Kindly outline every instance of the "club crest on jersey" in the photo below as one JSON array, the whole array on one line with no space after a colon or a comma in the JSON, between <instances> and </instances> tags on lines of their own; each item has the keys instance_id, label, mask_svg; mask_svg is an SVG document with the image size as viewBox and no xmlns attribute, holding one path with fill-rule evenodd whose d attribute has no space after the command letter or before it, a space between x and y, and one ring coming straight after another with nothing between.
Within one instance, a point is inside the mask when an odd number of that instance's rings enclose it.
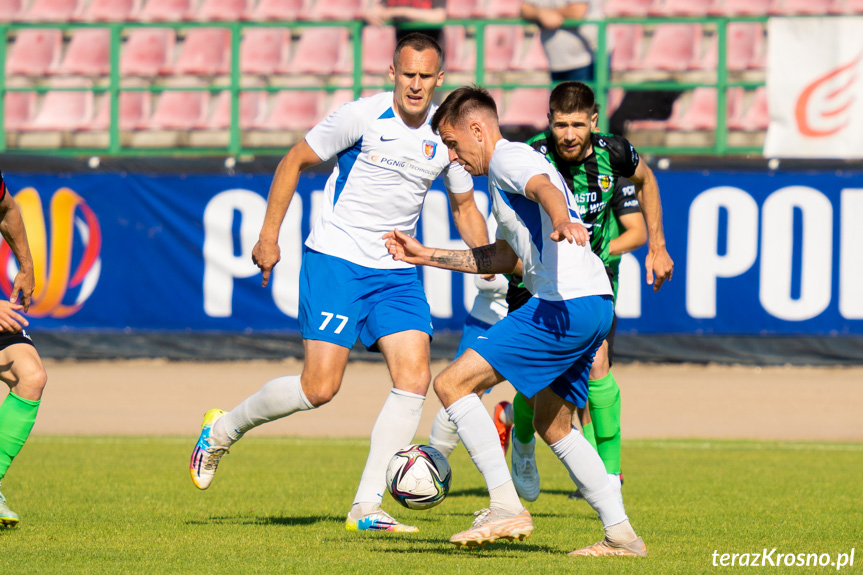
<instances>
[{"instance_id":1,"label":"club crest on jersey","mask_svg":"<svg viewBox=\"0 0 863 575\"><path fill-rule=\"evenodd\" d=\"M437 143L429 140L423 140L423 153L427 159L431 159L435 156Z\"/></svg>"},{"instance_id":2,"label":"club crest on jersey","mask_svg":"<svg viewBox=\"0 0 863 575\"><path fill-rule=\"evenodd\" d=\"M612 177L608 175L599 175L597 179L598 184L602 192L606 192L610 190L612 185Z\"/></svg>"}]
</instances>

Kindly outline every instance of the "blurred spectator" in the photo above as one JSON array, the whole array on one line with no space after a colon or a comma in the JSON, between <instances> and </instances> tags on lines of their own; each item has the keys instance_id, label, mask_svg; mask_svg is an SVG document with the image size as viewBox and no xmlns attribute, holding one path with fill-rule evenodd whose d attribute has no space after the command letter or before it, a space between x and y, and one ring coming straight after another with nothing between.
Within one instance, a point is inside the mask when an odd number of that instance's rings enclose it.
<instances>
[{"instance_id":1,"label":"blurred spectator","mask_svg":"<svg viewBox=\"0 0 863 575\"><path fill-rule=\"evenodd\" d=\"M548 58L552 82L574 81L591 82L595 80L594 69L594 57L597 35L596 26L580 26L569 28L562 28L564 20L603 19L601 0L589 0L585 2L574 2L570 0L530 0L521 2L521 18L537 23L540 27L542 44Z\"/></svg>"},{"instance_id":2,"label":"blurred spectator","mask_svg":"<svg viewBox=\"0 0 863 575\"><path fill-rule=\"evenodd\" d=\"M396 42L400 40L409 33L416 32L426 34L442 45L442 28L403 30L398 25L403 22L414 22L443 23L446 18L446 0L370 0L365 17L366 21L372 26L382 26L388 21L392 21L396 26Z\"/></svg>"}]
</instances>

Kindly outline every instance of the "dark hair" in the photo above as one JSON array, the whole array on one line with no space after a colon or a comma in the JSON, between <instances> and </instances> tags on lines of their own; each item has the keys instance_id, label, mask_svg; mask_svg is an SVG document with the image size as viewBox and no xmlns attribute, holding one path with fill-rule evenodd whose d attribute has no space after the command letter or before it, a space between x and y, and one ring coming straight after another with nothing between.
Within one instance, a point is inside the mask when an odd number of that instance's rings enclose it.
<instances>
[{"instance_id":1,"label":"dark hair","mask_svg":"<svg viewBox=\"0 0 863 575\"><path fill-rule=\"evenodd\" d=\"M549 103L549 110L551 114L557 113L567 114L579 112L585 112L592 116L598 109L593 91L585 83L574 81L568 81L557 85L551 92Z\"/></svg>"},{"instance_id":2,"label":"dark hair","mask_svg":"<svg viewBox=\"0 0 863 575\"><path fill-rule=\"evenodd\" d=\"M498 119L496 103L488 91L480 86L462 86L448 95L433 116L431 124L433 132L438 133L441 123L446 122L453 126L457 125L471 113L477 110L485 110L490 111L496 120Z\"/></svg>"},{"instance_id":3,"label":"dark hair","mask_svg":"<svg viewBox=\"0 0 863 575\"><path fill-rule=\"evenodd\" d=\"M403 48L408 47L420 52L431 49L435 51L438 59L439 67L442 67L443 59L443 55L441 47L434 39L427 35L422 33L413 32L402 38L397 44L394 52L393 61L393 65L396 66L401 52Z\"/></svg>"}]
</instances>

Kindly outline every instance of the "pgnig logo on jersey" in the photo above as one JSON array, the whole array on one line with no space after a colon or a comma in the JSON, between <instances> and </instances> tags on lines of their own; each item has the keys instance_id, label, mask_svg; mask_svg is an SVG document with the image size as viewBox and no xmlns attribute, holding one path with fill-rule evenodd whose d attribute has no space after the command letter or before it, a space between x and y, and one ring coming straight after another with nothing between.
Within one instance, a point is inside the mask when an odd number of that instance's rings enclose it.
<instances>
[{"instance_id":1,"label":"pgnig logo on jersey","mask_svg":"<svg viewBox=\"0 0 863 575\"><path fill-rule=\"evenodd\" d=\"M94 290L99 280L101 265L100 253L102 241L99 223L94 212L78 194L67 188L60 188L51 197L48 218L43 210L42 199L35 188L24 188L15 197L22 214L33 258L35 281L35 290L28 316L66 318L78 312ZM11 294L13 280L19 268L9 246L4 242L0 250L0 287L7 297Z\"/></svg>"}]
</instances>

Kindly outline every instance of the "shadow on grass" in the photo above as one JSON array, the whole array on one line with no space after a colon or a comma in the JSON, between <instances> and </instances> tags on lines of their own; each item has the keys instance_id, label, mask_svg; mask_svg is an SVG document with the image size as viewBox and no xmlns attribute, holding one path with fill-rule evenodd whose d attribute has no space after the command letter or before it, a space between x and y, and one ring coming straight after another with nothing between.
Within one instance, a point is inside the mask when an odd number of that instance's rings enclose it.
<instances>
[{"instance_id":1,"label":"shadow on grass","mask_svg":"<svg viewBox=\"0 0 863 575\"><path fill-rule=\"evenodd\" d=\"M215 516L205 519L188 520L185 524L192 525L272 525L301 526L313 525L320 523L334 523L343 524L345 519L329 516L303 516L299 517L271 516L258 517L242 516Z\"/></svg>"},{"instance_id":2,"label":"shadow on grass","mask_svg":"<svg viewBox=\"0 0 863 575\"><path fill-rule=\"evenodd\" d=\"M523 542L509 542L503 540L488 544L483 548L463 549L438 539L411 537L409 542L413 545L394 548L386 548L386 554L420 554L435 553L449 556L455 554L480 558L501 558L496 552L504 551L514 554L534 555L538 553L559 553L558 549L554 547ZM419 542L427 545L418 546Z\"/></svg>"},{"instance_id":3,"label":"shadow on grass","mask_svg":"<svg viewBox=\"0 0 863 575\"><path fill-rule=\"evenodd\" d=\"M484 488L473 488L469 489L452 490L447 497L464 497L471 496L488 497L488 491ZM542 489L541 494L550 496L555 495L561 495L569 497L569 496L575 489L573 485L573 489L565 490L567 489Z\"/></svg>"}]
</instances>

